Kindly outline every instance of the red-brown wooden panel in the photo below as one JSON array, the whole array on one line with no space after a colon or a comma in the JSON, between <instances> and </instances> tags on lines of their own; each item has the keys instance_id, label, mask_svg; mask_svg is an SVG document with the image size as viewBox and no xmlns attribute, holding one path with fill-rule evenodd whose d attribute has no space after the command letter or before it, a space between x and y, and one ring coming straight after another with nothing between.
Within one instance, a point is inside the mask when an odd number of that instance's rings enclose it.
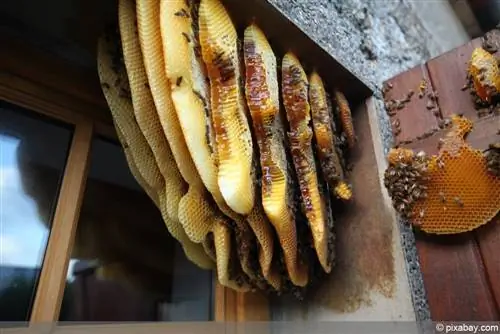
<instances>
[{"instance_id":1,"label":"red-brown wooden panel","mask_svg":"<svg viewBox=\"0 0 500 334\"><path fill-rule=\"evenodd\" d=\"M500 125L500 116L486 116L474 122L474 127L471 133L467 136L466 141L474 148L481 150L485 150L495 137ZM443 137L447 130L441 130L432 136L422 140L414 142L404 146L417 151L424 150L428 155L437 154L438 150L439 139Z\"/></svg>"},{"instance_id":2,"label":"red-brown wooden panel","mask_svg":"<svg viewBox=\"0 0 500 334\"><path fill-rule=\"evenodd\" d=\"M474 238L471 234L457 236L449 236L440 238L426 235L417 235L417 245L423 277L432 319L436 321L490 321L498 319L497 311L483 271L480 254Z\"/></svg>"},{"instance_id":3,"label":"red-brown wooden panel","mask_svg":"<svg viewBox=\"0 0 500 334\"><path fill-rule=\"evenodd\" d=\"M495 299L497 310L500 310L500 263L498 254L500 249L500 214L488 224L478 229L476 233L479 243L480 251L486 271L487 277L489 282Z\"/></svg>"},{"instance_id":4,"label":"red-brown wooden panel","mask_svg":"<svg viewBox=\"0 0 500 334\"><path fill-rule=\"evenodd\" d=\"M421 263L421 269L428 298L432 319L437 320L493 320L499 317L483 266L480 252L473 234L468 234L457 237L435 237L422 234L417 234L417 247ZM386 93L386 99L402 99L409 89L417 90L411 101L391 118L400 120L401 132L396 141L411 140L437 126L438 120L431 111L427 109L428 97L418 98L418 87L422 78L426 78L426 67L422 65L389 80L394 87ZM454 100L461 93L463 101L467 100L472 105L469 93L461 90L465 80L465 63L470 55L471 45L466 45L463 50L459 48L450 53L438 58L439 65L433 65L433 77L427 80L427 92L436 91L439 95L439 106L446 116L454 112L465 112L464 108L457 110L453 110L457 105ZM468 138L473 146L480 148L487 146L489 135L493 130L492 117L480 121ZM424 150L431 155L437 153L437 144L444 130L431 137L414 142L408 146L417 150ZM451 82L459 86L452 90L447 85ZM445 73L454 73L454 78ZM464 64L457 64L460 60ZM435 80L436 86L432 85Z\"/></svg>"},{"instance_id":5,"label":"red-brown wooden panel","mask_svg":"<svg viewBox=\"0 0 500 334\"><path fill-rule=\"evenodd\" d=\"M388 90L385 96L385 101L396 100L404 100L410 90L414 92L409 102L405 103L403 108L396 111L395 115L391 117L391 121L396 142L412 140L418 136L422 135L430 129L438 126L438 121L434 114L426 108L428 100L427 97L419 98L418 94L420 85L423 79L429 87L430 85L428 73L426 67L423 65L414 68L395 77L389 81L392 85L392 89ZM400 124L400 134L396 129L396 123Z\"/></svg>"},{"instance_id":6,"label":"red-brown wooden panel","mask_svg":"<svg viewBox=\"0 0 500 334\"><path fill-rule=\"evenodd\" d=\"M427 65L432 85L439 94L439 104L442 116L445 118L455 113L462 113L471 120L478 119L469 90L462 90L466 80L468 62L474 48L481 46L481 41L476 39L457 49L452 50L440 56L429 61Z\"/></svg>"},{"instance_id":7,"label":"red-brown wooden panel","mask_svg":"<svg viewBox=\"0 0 500 334\"><path fill-rule=\"evenodd\" d=\"M474 49L482 44L480 39L475 39L467 44L432 60L427 63L430 77L434 88L439 94L439 104L443 117L448 117L454 113L462 113L467 117L475 122L474 131L468 136L468 141L474 148L484 149L493 141L500 126L500 117L490 117L479 119L469 92L461 89L465 81L467 70L467 64ZM500 259L497 254L499 249L500 225L493 221L487 229L483 229L471 234L469 238L475 238L479 246L477 264L479 270L484 272L484 280L491 292L494 302L490 307L498 305L500 300L500 287L497 282L500 282ZM474 320L490 320L481 315L470 314ZM463 316L470 316L466 312Z\"/></svg>"}]
</instances>

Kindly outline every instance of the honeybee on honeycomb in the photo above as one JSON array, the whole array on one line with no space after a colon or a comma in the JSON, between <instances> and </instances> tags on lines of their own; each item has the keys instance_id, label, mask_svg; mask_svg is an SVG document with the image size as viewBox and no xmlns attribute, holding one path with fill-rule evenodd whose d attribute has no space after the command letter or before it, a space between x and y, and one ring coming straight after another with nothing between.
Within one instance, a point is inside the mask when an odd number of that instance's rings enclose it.
<instances>
[{"instance_id":1,"label":"honeybee on honeycomb","mask_svg":"<svg viewBox=\"0 0 500 334\"><path fill-rule=\"evenodd\" d=\"M436 156L419 158L411 150L403 149L394 149L388 155L389 165L385 173L385 184L397 212L423 231L432 234L452 234L470 231L490 221L500 211L500 179L494 170L498 163L498 148L496 144L492 145L488 154L484 154L479 150L473 148L465 142L465 137L472 130L473 122L461 116L455 115L451 117L452 127L442 141L441 148ZM424 190L424 196L414 196L409 191L412 187Z\"/></svg>"},{"instance_id":2,"label":"honeybee on honeycomb","mask_svg":"<svg viewBox=\"0 0 500 334\"><path fill-rule=\"evenodd\" d=\"M472 92L477 98L476 104L483 105L489 105L498 95L500 91L500 70L498 64L498 60L493 55L482 48L476 48L472 53L470 61L469 60L468 75L470 81Z\"/></svg>"}]
</instances>

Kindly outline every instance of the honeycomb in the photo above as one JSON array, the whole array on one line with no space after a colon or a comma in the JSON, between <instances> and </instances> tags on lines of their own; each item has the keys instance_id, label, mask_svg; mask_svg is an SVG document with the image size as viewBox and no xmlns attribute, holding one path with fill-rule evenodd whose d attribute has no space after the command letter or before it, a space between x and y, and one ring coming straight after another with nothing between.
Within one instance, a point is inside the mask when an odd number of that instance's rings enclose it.
<instances>
[{"instance_id":1,"label":"honeycomb","mask_svg":"<svg viewBox=\"0 0 500 334\"><path fill-rule=\"evenodd\" d=\"M452 234L470 231L490 221L500 211L500 179L488 171L488 160L482 151L473 148L465 142L465 137L472 129L472 122L464 117L452 115L452 127L444 138L438 155L419 160L417 155L413 154L411 150L404 150L400 149L391 151L389 155L389 161L390 165L385 174L385 185L389 192L397 211L411 220L411 223L423 231L432 234ZM418 187L420 196L413 199L407 191L411 187ZM408 181L409 177L419 175L420 178ZM396 187L399 192L394 191Z\"/></svg>"},{"instance_id":2,"label":"honeycomb","mask_svg":"<svg viewBox=\"0 0 500 334\"><path fill-rule=\"evenodd\" d=\"M118 8L119 18L119 26L123 52L123 57L129 81L132 102L135 118L148 144L152 151L158 167L164 179L167 198L166 204L170 219L174 220L178 220L178 204L181 198L187 191L185 182L178 169L160 123L151 92L148 88L148 80L145 69L138 34L134 27L136 20L136 12L134 2L129 0L120 0Z\"/></svg>"},{"instance_id":3,"label":"honeycomb","mask_svg":"<svg viewBox=\"0 0 500 334\"><path fill-rule=\"evenodd\" d=\"M482 48L477 48L473 51L469 65L469 74L472 79L473 87L475 92L479 98L486 102L491 102L492 97L496 95L500 92L500 72L497 60L494 56Z\"/></svg>"},{"instance_id":4,"label":"honeycomb","mask_svg":"<svg viewBox=\"0 0 500 334\"><path fill-rule=\"evenodd\" d=\"M200 3L199 14L199 37L203 59L206 65L211 87L212 120L214 129L218 164L218 184L225 200L229 207L237 213L245 215L250 213L254 204L254 183L252 167L253 163L253 144L246 112L243 90L241 86L241 70L238 52L238 39L236 31L229 15L222 4L217 0L205 0Z\"/></svg>"},{"instance_id":5,"label":"honeycomb","mask_svg":"<svg viewBox=\"0 0 500 334\"><path fill-rule=\"evenodd\" d=\"M336 147L336 135L334 132L332 111L329 107L326 94L321 77L314 71L309 78L310 85L309 90L309 98L311 106L311 110L314 133L318 150L318 154L322 170L335 194L340 198L344 200L349 200L352 196L352 192L349 185L344 181L344 173L340 158L338 155Z\"/></svg>"},{"instance_id":6,"label":"honeycomb","mask_svg":"<svg viewBox=\"0 0 500 334\"><path fill-rule=\"evenodd\" d=\"M217 183L217 161L214 150L213 129L209 115L210 105L210 91L204 76L205 69L200 59L200 54L192 43L194 32L193 15L189 15L190 10L184 0L160 1L160 25L166 76L171 85L171 96L187 147L203 184L212 195L218 206L222 207L226 204L223 198ZM184 13L181 17L180 13Z\"/></svg>"},{"instance_id":7,"label":"honeycomb","mask_svg":"<svg viewBox=\"0 0 500 334\"><path fill-rule=\"evenodd\" d=\"M337 105L337 110L342 126L343 132L345 133L347 142L349 148L353 148L355 145L357 139L355 134L350 107L344 94L340 90L335 90L334 94Z\"/></svg>"},{"instance_id":8,"label":"honeycomb","mask_svg":"<svg viewBox=\"0 0 500 334\"><path fill-rule=\"evenodd\" d=\"M311 227L316 253L323 268L326 272L330 272L331 268L329 261L328 246L328 230L325 203L320 193L315 160L312 145L312 130L309 124L311 118L307 87L309 83L306 75L299 61L294 54L289 52L282 59L282 80L283 102L290 127L289 138L295 170L299 179L303 208Z\"/></svg>"},{"instance_id":9,"label":"honeycomb","mask_svg":"<svg viewBox=\"0 0 500 334\"><path fill-rule=\"evenodd\" d=\"M103 92L110 109L115 126L124 143L127 154L130 158L127 163L132 163L131 170L141 176L137 179L140 185L145 184L145 189L150 189L151 195L159 207L168 230L173 237L180 243L187 257L194 263L203 268L212 268L213 264L202 248L190 241L181 226L170 218L167 212L166 203L165 181L162 177L152 152L135 119L131 98L127 93L128 85L125 67L119 55L121 51L120 41L115 34L107 34L98 40L98 72L103 88Z\"/></svg>"},{"instance_id":10,"label":"honeycomb","mask_svg":"<svg viewBox=\"0 0 500 334\"><path fill-rule=\"evenodd\" d=\"M335 99L330 99L319 73L308 73L294 53L287 53L279 65L271 45L257 24L248 25L240 38L229 14L219 0L172 0L166 1L118 0L118 30L99 39L98 48L98 70L103 92L110 109L117 134L132 174L159 210L168 232L181 246L188 259L201 268L216 270L218 281L226 287L244 292L258 290L280 294L289 293L300 296L323 275L332 271L335 239L333 228L335 218L329 192L342 199L351 199L352 191L344 176L346 146L341 138L345 136L348 148L352 148L356 140L349 106L341 91L335 90ZM142 234L116 223L101 229L102 234L94 237L95 230L87 229L78 237L76 248L81 254L91 254L104 259L100 274L111 279L128 278L131 284L140 285L151 278L150 268L161 272L164 265ZM112 237L121 241L116 245L122 253L131 254L129 263L108 260L115 243L107 241ZM147 248L142 253L126 251L127 246L132 249ZM340 120L341 129L336 130L335 117ZM126 228L130 229L127 235L120 233Z\"/></svg>"},{"instance_id":11,"label":"honeycomb","mask_svg":"<svg viewBox=\"0 0 500 334\"><path fill-rule=\"evenodd\" d=\"M247 102L249 108L260 153L260 160L262 179L261 195L263 208L277 232L282 250L286 259L287 269L291 279L296 285L305 285L307 281L307 270L302 266L297 265L297 239L294 220L289 208L294 206L290 188L291 176L288 172L288 164L284 144L284 131L279 112L279 94L276 58L263 32L255 25L251 25L244 32L244 60L246 68L245 87ZM264 275L268 280L275 276L270 274L271 257L267 256L265 260L265 265L261 265ZM275 287L279 285L275 279L270 283ZM264 254L272 255L272 248ZM257 225L250 221L251 226Z\"/></svg>"},{"instance_id":12,"label":"honeycomb","mask_svg":"<svg viewBox=\"0 0 500 334\"><path fill-rule=\"evenodd\" d=\"M202 182L184 139L182 131L171 96L171 89L165 71L165 61L163 53L160 24L160 1L136 0L138 33L148 82L160 122L178 168L184 180L190 185L198 189L204 186Z\"/></svg>"}]
</instances>

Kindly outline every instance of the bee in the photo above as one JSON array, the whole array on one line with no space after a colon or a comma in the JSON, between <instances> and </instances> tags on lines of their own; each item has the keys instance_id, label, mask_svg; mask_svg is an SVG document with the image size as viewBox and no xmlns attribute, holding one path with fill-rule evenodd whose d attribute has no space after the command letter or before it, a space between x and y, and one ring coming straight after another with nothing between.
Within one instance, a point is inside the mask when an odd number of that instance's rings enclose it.
<instances>
[{"instance_id":1,"label":"bee","mask_svg":"<svg viewBox=\"0 0 500 334\"><path fill-rule=\"evenodd\" d=\"M183 7L181 10L176 12L177 13L174 13L175 16L180 17L188 18L190 17L186 10Z\"/></svg>"},{"instance_id":2,"label":"bee","mask_svg":"<svg viewBox=\"0 0 500 334\"><path fill-rule=\"evenodd\" d=\"M110 88L110 85L108 83L104 82L102 82L101 85L103 88L108 89Z\"/></svg>"},{"instance_id":3,"label":"bee","mask_svg":"<svg viewBox=\"0 0 500 334\"><path fill-rule=\"evenodd\" d=\"M192 42L191 41L191 38L189 36L186 32L182 32L182 34L187 42L188 43Z\"/></svg>"},{"instance_id":4,"label":"bee","mask_svg":"<svg viewBox=\"0 0 500 334\"><path fill-rule=\"evenodd\" d=\"M420 209L419 214L419 218L424 218L425 214L425 209L421 208L423 209Z\"/></svg>"},{"instance_id":5,"label":"bee","mask_svg":"<svg viewBox=\"0 0 500 334\"><path fill-rule=\"evenodd\" d=\"M439 192L439 196L442 203L445 203L446 202L446 198L443 192Z\"/></svg>"},{"instance_id":6,"label":"bee","mask_svg":"<svg viewBox=\"0 0 500 334\"><path fill-rule=\"evenodd\" d=\"M130 98L130 91L129 93L126 89L122 88L121 88L119 93L119 97L124 98Z\"/></svg>"},{"instance_id":7,"label":"bee","mask_svg":"<svg viewBox=\"0 0 500 334\"><path fill-rule=\"evenodd\" d=\"M463 207L464 205L462 201L459 197L454 197L454 200L455 202L458 206Z\"/></svg>"},{"instance_id":8,"label":"bee","mask_svg":"<svg viewBox=\"0 0 500 334\"><path fill-rule=\"evenodd\" d=\"M427 87L427 83L425 79L422 79L419 85L419 95L421 94L423 96L425 92Z\"/></svg>"},{"instance_id":9,"label":"bee","mask_svg":"<svg viewBox=\"0 0 500 334\"><path fill-rule=\"evenodd\" d=\"M443 147L444 143L444 141L441 137L438 142L438 150L439 150Z\"/></svg>"},{"instance_id":10,"label":"bee","mask_svg":"<svg viewBox=\"0 0 500 334\"><path fill-rule=\"evenodd\" d=\"M180 86L182 82L183 78L182 76L179 76L176 81L176 86Z\"/></svg>"},{"instance_id":11,"label":"bee","mask_svg":"<svg viewBox=\"0 0 500 334\"><path fill-rule=\"evenodd\" d=\"M437 164L440 169L444 169L445 165L445 164L442 160L438 159L437 162Z\"/></svg>"}]
</instances>

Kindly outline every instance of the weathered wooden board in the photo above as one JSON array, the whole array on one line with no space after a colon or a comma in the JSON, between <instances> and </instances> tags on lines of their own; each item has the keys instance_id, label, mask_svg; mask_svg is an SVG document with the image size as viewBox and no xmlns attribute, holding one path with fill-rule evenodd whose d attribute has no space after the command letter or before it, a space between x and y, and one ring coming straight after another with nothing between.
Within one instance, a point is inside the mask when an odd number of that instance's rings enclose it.
<instances>
[{"instance_id":1,"label":"weathered wooden board","mask_svg":"<svg viewBox=\"0 0 500 334\"><path fill-rule=\"evenodd\" d=\"M438 126L438 121L434 114L426 108L428 99L427 97L419 98L419 88L422 83L426 86L430 85L429 80L429 75L426 67L423 65L414 68L395 77L389 81L393 88L386 93L386 100L404 100L410 91L414 92L408 102L404 103L403 108L394 110L395 114L391 119L391 123L396 143L398 142L410 140L422 135L431 128ZM411 110L418 110L418 113Z\"/></svg>"},{"instance_id":2,"label":"weathered wooden board","mask_svg":"<svg viewBox=\"0 0 500 334\"><path fill-rule=\"evenodd\" d=\"M498 320L498 305L500 288L496 282L500 282L500 261L496 255L500 246L500 227L497 220L473 233L448 237L437 237L417 233L417 246L426 290L432 318L436 320ZM467 63L474 48L481 45L481 40L474 40L469 43L429 61L425 66L430 79L428 91L434 90L439 94L438 103L441 117L448 117L454 113L462 113L475 122L475 129L466 139L475 148L484 149L493 141L500 124L500 117L490 116L479 120L469 92L462 89L466 81L466 73ZM427 110L420 105L408 103L398 114L403 114L414 127L409 128L401 126L400 138L416 139L417 132L425 131L435 127L435 123L422 117ZM446 131L442 130L428 138L414 141L404 146L417 150L423 150L429 154L437 153L439 140ZM389 80L395 88L401 85L414 85L416 68ZM425 73L419 66L417 71ZM418 131L413 128L418 124Z\"/></svg>"}]
</instances>

